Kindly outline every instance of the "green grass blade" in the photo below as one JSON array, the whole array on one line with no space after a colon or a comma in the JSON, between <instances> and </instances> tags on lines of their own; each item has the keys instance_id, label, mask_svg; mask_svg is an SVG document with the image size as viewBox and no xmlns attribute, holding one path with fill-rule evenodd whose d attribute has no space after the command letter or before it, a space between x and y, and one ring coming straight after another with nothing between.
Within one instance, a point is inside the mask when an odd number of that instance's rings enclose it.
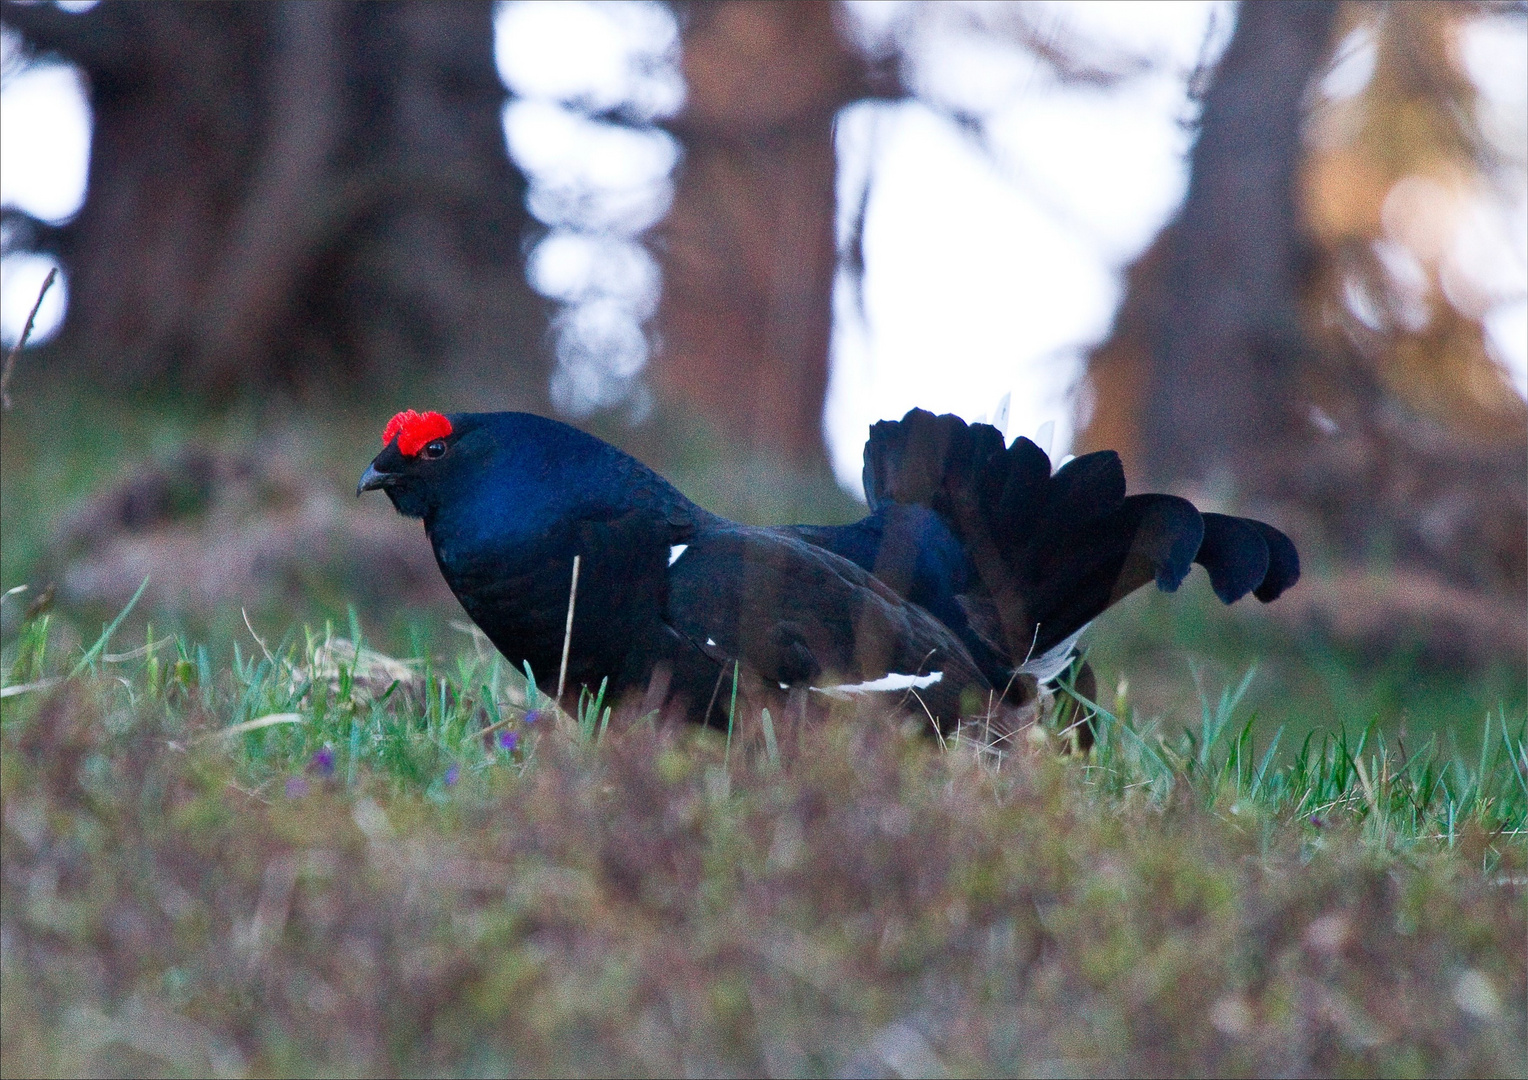
<instances>
[{"instance_id":1,"label":"green grass blade","mask_svg":"<svg viewBox=\"0 0 1528 1080\"><path fill-rule=\"evenodd\" d=\"M1255 797L1261 793L1270 767L1275 757L1278 746L1285 729L1282 724L1276 731L1257 769L1251 785L1251 795Z\"/></svg>"},{"instance_id":2,"label":"green grass blade","mask_svg":"<svg viewBox=\"0 0 1528 1080\"><path fill-rule=\"evenodd\" d=\"M72 678L77 676L93 663L105 648L111 637L135 606L147 588L150 578L146 576L128 603L118 614L109 625L105 627L101 635L71 671L69 677Z\"/></svg>"}]
</instances>

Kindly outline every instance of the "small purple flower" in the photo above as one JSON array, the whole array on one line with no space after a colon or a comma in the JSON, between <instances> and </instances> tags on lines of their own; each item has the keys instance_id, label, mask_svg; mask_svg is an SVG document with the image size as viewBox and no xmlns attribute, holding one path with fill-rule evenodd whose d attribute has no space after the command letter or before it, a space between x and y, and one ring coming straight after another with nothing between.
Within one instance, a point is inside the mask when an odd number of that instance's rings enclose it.
<instances>
[{"instance_id":1,"label":"small purple flower","mask_svg":"<svg viewBox=\"0 0 1528 1080\"><path fill-rule=\"evenodd\" d=\"M287 798L292 799L300 798L304 796L308 793L309 787L308 783L303 779L299 777L292 777L287 780L285 787L285 794Z\"/></svg>"},{"instance_id":2,"label":"small purple flower","mask_svg":"<svg viewBox=\"0 0 1528 1080\"><path fill-rule=\"evenodd\" d=\"M459 765L453 764L446 772L444 778L444 784L449 787L455 785L459 778L460 769Z\"/></svg>"},{"instance_id":3,"label":"small purple flower","mask_svg":"<svg viewBox=\"0 0 1528 1080\"><path fill-rule=\"evenodd\" d=\"M1321 817L1313 814L1309 819L1310 824L1317 829L1325 828L1327 824L1326 820Z\"/></svg>"},{"instance_id":4,"label":"small purple flower","mask_svg":"<svg viewBox=\"0 0 1528 1080\"><path fill-rule=\"evenodd\" d=\"M523 721L526 725L534 724L540 717L540 712L534 710L529 712L524 716Z\"/></svg>"},{"instance_id":5,"label":"small purple flower","mask_svg":"<svg viewBox=\"0 0 1528 1080\"><path fill-rule=\"evenodd\" d=\"M333 774L335 765L335 754L331 747L325 746L314 752L308 764L308 771L327 778Z\"/></svg>"},{"instance_id":6,"label":"small purple flower","mask_svg":"<svg viewBox=\"0 0 1528 1080\"><path fill-rule=\"evenodd\" d=\"M511 752L515 751L518 741L518 732L510 730L500 731L498 735L497 741L499 748Z\"/></svg>"}]
</instances>

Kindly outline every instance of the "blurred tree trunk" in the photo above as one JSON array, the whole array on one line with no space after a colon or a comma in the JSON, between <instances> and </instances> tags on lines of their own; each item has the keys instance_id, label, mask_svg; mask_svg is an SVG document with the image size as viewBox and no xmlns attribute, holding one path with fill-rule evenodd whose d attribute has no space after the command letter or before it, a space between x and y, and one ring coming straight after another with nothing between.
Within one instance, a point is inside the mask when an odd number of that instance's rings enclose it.
<instances>
[{"instance_id":1,"label":"blurred tree trunk","mask_svg":"<svg viewBox=\"0 0 1528 1080\"><path fill-rule=\"evenodd\" d=\"M1240 5L1236 29L1205 96L1200 134L1193 153L1189 189L1183 207L1129 274L1127 294L1110 338L1090 357L1089 373L1096 399L1086 441L1118 448L1141 479L1159 483L1241 481L1249 455L1260 455L1291 422L1284 405L1295 397L1303 347L1299 304L1303 243L1298 226L1297 183L1306 89L1327 53L1337 4L1328 0L1293 0L1289 3Z\"/></svg>"},{"instance_id":2,"label":"blurred tree trunk","mask_svg":"<svg viewBox=\"0 0 1528 1080\"><path fill-rule=\"evenodd\" d=\"M68 274L70 301L59 349L100 375L130 384L168 380L214 394L329 375L345 380L419 369L492 371L512 386L505 396L543 408L549 371L542 344L547 316L523 277L524 180L507 156L500 115L505 95L493 58L492 8L485 2L367 4L350 2L185 3L107 0L79 15L48 5L4 4L3 19L32 53L70 60L86 75L94 121L87 195L78 216L59 228L7 211L8 243L56 253Z\"/></svg>"},{"instance_id":3,"label":"blurred tree trunk","mask_svg":"<svg viewBox=\"0 0 1528 1080\"><path fill-rule=\"evenodd\" d=\"M1344 290L1355 282L1355 251L1373 265L1375 236L1330 238L1312 232L1300 190L1309 150L1304 136L1312 82L1330 52L1340 6L1326 0L1240 5L1236 30L1207 92L1185 205L1128 273L1126 296L1110 336L1088 359L1092 414L1082 442L1121 449L1134 482L1188 488L1210 502L1232 502L1269 514L1307 548L1325 551L1350 568L1303 591L1320 618L1372 641L1415 633L1447 653L1521 655L1528 638L1528 497L1522 474L1528 451L1528 411L1515 393L1467 392L1474 383L1505 381L1485 354L1477 319L1471 353L1443 347L1460 339L1457 314L1442 305L1427 333L1370 332L1349 312ZM1374 186L1373 225L1393 180L1360 175L1350 155L1337 178L1351 203L1355 187ZM1389 377L1399 364L1416 366L1419 347L1432 382ZM1420 5L1380 10L1403 20L1425 16ZM1414 50L1420 30L1410 25L1401 34ZM1432 87L1434 109L1454 110ZM1456 387L1440 399L1437 386Z\"/></svg>"},{"instance_id":4,"label":"blurred tree trunk","mask_svg":"<svg viewBox=\"0 0 1528 1080\"><path fill-rule=\"evenodd\" d=\"M721 3L677 4L683 35L682 69L687 85L686 107L672 128L684 147L672 210L660 228L658 248L665 278L658 316L660 346L650 371L662 399L696 411L738 451L779 459L800 469L827 472L828 458L822 428L831 323L831 294L836 262L834 115L864 92L864 59L839 34L828 0L730 0Z\"/></svg>"}]
</instances>

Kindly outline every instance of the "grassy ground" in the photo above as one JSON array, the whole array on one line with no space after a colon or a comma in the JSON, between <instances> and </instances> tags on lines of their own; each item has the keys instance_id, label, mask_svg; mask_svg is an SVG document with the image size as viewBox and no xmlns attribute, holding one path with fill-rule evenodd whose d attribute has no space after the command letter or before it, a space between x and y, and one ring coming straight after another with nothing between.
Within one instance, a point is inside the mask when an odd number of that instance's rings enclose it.
<instances>
[{"instance_id":1,"label":"grassy ground","mask_svg":"<svg viewBox=\"0 0 1528 1080\"><path fill-rule=\"evenodd\" d=\"M1392 739L1413 747L1435 737L1467 754L1477 754L1485 716L1503 708L1508 716L1528 715L1528 685L1521 660L1469 668L1426 662L1420 644L1400 641L1386 653L1363 652L1287 620L1277 604L1265 606L1248 599L1229 609L1216 600L1203 573L1194 572L1175 595L1145 588L1098 619L1085 641L1106 698L1121 688L1140 715L1183 718L1197 713L1201 685L1235 684L1249 671L1256 672L1243 701L1243 715L1252 720L1260 739L1270 739L1282 727L1285 739L1302 740L1307 733L1345 730L1353 736L1373 725ZM1317 580L1299 587L1320 588Z\"/></svg>"},{"instance_id":2,"label":"grassy ground","mask_svg":"<svg viewBox=\"0 0 1528 1080\"><path fill-rule=\"evenodd\" d=\"M741 717L732 736L615 722L593 702L566 718L468 637L449 662L389 659L327 631L299 630L222 658L176 638L54 652L44 616L28 622L4 656L10 686L61 681L6 697L0 755L5 860L1 883L4 1073L224 1074L420 1072L846 1074L1519 1074L1523 1073L1528 799L1521 717L1494 716L1469 761L1436 744L1405 754L1379 734L1308 740L1283 764L1250 741L1234 687L1212 694L1187 731L1108 715L1095 753L1084 761L1037 737L999 759L962 742L943 745L890 717L847 717L801 732Z\"/></svg>"}]
</instances>

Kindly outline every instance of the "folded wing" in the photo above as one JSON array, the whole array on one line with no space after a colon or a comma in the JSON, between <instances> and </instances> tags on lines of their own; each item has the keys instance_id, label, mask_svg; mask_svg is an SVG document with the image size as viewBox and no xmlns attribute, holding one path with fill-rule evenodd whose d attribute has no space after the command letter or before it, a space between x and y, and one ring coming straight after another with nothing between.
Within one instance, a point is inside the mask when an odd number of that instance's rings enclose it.
<instances>
[{"instance_id":1,"label":"folded wing","mask_svg":"<svg viewBox=\"0 0 1528 1080\"><path fill-rule=\"evenodd\" d=\"M667 622L679 634L728 671L735 660L765 683L786 690L819 691L831 694L885 694L911 703L913 692L943 727L959 720L964 702L986 702L991 687L956 636L947 627L848 560L780 531L736 526L700 532L669 569Z\"/></svg>"}]
</instances>

